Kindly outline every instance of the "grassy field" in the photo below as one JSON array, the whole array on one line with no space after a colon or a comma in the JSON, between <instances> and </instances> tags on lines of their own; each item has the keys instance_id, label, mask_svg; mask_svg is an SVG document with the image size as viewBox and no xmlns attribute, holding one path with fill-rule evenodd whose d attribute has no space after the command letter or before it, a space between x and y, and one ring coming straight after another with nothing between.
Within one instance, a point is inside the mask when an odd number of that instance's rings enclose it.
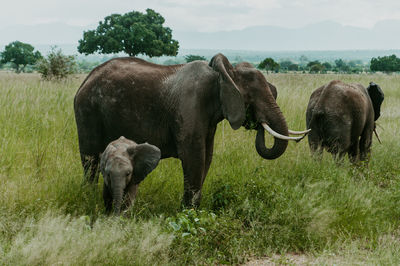
<instances>
[{"instance_id":1,"label":"grassy field","mask_svg":"<svg viewBox=\"0 0 400 266\"><path fill-rule=\"evenodd\" d=\"M301 130L305 128L305 112L309 97L313 90L333 79L366 84L373 80L384 89L385 97L378 129L383 145L374 140L369 168L355 168L347 162L338 167L327 153L318 164L310 157L307 140L297 143L290 143L285 154L276 160L266 161L258 156L254 146L255 132L242 129L233 131L225 121L219 125L215 141L214 159L203 189L203 199L199 210L182 210L180 204L183 191L183 176L180 161L166 158L142 183L138 197L127 217L114 218L105 216L101 193L102 178L96 189L82 185L82 169L80 164L76 129L73 112L73 97L84 77L79 76L62 83L43 81L36 74L20 74L0 73L0 265L68 265L107 264L111 265L240 263L255 262L255 258L266 258L264 262L281 264L296 263L296 258L301 257L301 264L375 264L389 265L400 264L400 121L400 75L346 75L270 74L266 78L278 87L278 101L291 129Z\"/></svg>"}]
</instances>

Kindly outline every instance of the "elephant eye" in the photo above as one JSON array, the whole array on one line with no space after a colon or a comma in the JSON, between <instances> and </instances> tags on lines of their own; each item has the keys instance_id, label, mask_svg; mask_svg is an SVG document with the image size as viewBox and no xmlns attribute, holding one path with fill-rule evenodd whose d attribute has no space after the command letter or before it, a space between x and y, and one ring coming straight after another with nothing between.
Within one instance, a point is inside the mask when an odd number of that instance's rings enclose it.
<instances>
[{"instance_id":1,"label":"elephant eye","mask_svg":"<svg viewBox=\"0 0 400 266\"><path fill-rule=\"evenodd\" d=\"M129 176L131 173L129 170L126 174L126 176Z\"/></svg>"}]
</instances>

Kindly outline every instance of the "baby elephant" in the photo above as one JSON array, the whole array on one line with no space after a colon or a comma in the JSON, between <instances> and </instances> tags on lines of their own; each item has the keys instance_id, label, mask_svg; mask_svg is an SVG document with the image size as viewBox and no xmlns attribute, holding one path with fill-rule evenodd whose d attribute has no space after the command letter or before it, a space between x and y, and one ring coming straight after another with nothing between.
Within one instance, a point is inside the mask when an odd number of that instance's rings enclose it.
<instances>
[{"instance_id":1,"label":"baby elephant","mask_svg":"<svg viewBox=\"0 0 400 266\"><path fill-rule=\"evenodd\" d=\"M380 117L380 108L384 98L384 94L379 86L371 82L366 90L361 84L348 84L335 80L326 85L319 88L312 93L307 109L306 116L306 120L307 128L311 128L311 132L308 136L309 143L312 153L321 155L324 148L329 152L333 154L335 158L341 160L347 152L351 163L367 160L369 154L372 141L373 130L375 132L375 121Z\"/></svg>"},{"instance_id":2,"label":"baby elephant","mask_svg":"<svg viewBox=\"0 0 400 266\"><path fill-rule=\"evenodd\" d=\"M120 138L110 143L102 154L100 161L100 167L104 180L103 195L106 211L108 213L110 213L114 202L114 214L119 215L121 210L129 207L135 198L139 184L157 165L161 156L160 150L156 146L146 143L138 144L122 136Z\"/></svg>"}]
</instances>

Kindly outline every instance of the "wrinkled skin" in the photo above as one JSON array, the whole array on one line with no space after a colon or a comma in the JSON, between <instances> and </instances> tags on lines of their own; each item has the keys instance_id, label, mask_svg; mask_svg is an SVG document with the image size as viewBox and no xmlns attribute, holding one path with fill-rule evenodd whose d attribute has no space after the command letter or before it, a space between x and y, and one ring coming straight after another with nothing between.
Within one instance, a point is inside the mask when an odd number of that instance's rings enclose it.
<instances>
[{"instance_id":1,"label":"wrinkled skin","mask_svg":"<svg viewBox=\"0 0 400 266\"><path fill-rule=\"evenodd\" d=\"M267 82L263 74L246 62L233 67L224 55L218 53L210 62L196 61L182 65L165 66L153 64L137 58L123 58L113 59L97 67L90 73L77 92L74 101L75 116L77 125L81 158L87 180L97 183L97 172L99 155L110 141L122 135L139 143L148 142L160 148L162 158L174 157L181 159L184 175L184 190L183 205L199 206L201 196L201 189L212 160L215 133L218 123L226 118L233 129L237 129L243 125L251 123L257 125L256 150L264 159L275 159L283 154L287 146L287 140L274 139L274 144L270 149L265 146L263 130L259 123L266 122L273 130L288 137L287 124L275 100L277 90Z\"/></svg>"},{"instance_id":2,"label":"wrinkled skin","mask_svg":"<svg viewBox=\"0 0 400 266\"><path fill-rule=\"evenodd\" d=\"M100 169L104 179L103 196L106 212L110 214L114 203L114 214L119 215L121 210L128 208L132 203L137 193L139 184L157 165L161 156L160 150L156 147L147 143L138 144L122 136L120 138L110 143L102 154L100 160Z\"/></svg>"},{"instance_id":3,"label":"wrinkled skin","mask_svg":"<svg viewBox=\"0 0 400 266\"><path fill-rule=\"evenodd\" d=\"M367 160L369 156L375 122L380 117L380 108L384 98L384 95L380 87L376 84L371 82L367 90L361 84L347 84L336 80L319 88L312 93L307 109L306 116L306 120L307 128L312 128L308 136L309 144L312 153L320 157L324 148L340 161L347 152L350 161L354 163Z\"/></svg>"}]
</instances>

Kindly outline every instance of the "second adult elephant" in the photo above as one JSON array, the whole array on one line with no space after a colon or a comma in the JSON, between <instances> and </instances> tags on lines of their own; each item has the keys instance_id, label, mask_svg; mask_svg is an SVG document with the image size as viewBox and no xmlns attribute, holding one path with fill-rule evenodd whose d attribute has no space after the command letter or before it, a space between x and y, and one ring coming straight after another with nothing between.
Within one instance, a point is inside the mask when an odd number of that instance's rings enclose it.
<instances>
[{"instance_id":1,"label":"second adult elephant","mask_svg":"<svg viewBox=\"0 0 400 266\"><path fill-rule=\"evenodd\" d=\"M384 99L384 95L380 87L372 81L366 89L360 84L348 84L335 80L319 88L312 93L307 109L306 116L306 126L312 129L308 136L310 148L313 153L321 154L324 148L340 160L347 152L351 162L363 161L367 159L372 142L372 136L375 129L375 122L380 116L380 111L381 105Z\"/></svg>"},{"instance_id":2,"label":"second adult elephant","mask_svg":"<svg viewBox=\"0 0 400 266\"><path fill-rule=\"evenodd\" d=\"M99 155L105 148L108 143L122 135L139 143L147 142L160 148L161 158L174 157L181 159L184 175L184 191L183 204L188 205L198 205L201 197L201 189L212 160L215 131L219 122L226 118L234 130L244 125L256 125L257 132L256 143L257 152L265 159L275 159L282 155L287 148L288 140L301 138L290 137L286 121L263 74L246 62L233 67L224 55L218 53L210 62L196 61L182 65L165 66L153 64L137 58L121 58L113 59L95 68L87 77L76 94L74 101L74 108L78 132L80 153L86 176L90 182L97 182L97 174ZM271 149L264 145L264 127L276 137Z\"/></svg>"}]
</instances>

